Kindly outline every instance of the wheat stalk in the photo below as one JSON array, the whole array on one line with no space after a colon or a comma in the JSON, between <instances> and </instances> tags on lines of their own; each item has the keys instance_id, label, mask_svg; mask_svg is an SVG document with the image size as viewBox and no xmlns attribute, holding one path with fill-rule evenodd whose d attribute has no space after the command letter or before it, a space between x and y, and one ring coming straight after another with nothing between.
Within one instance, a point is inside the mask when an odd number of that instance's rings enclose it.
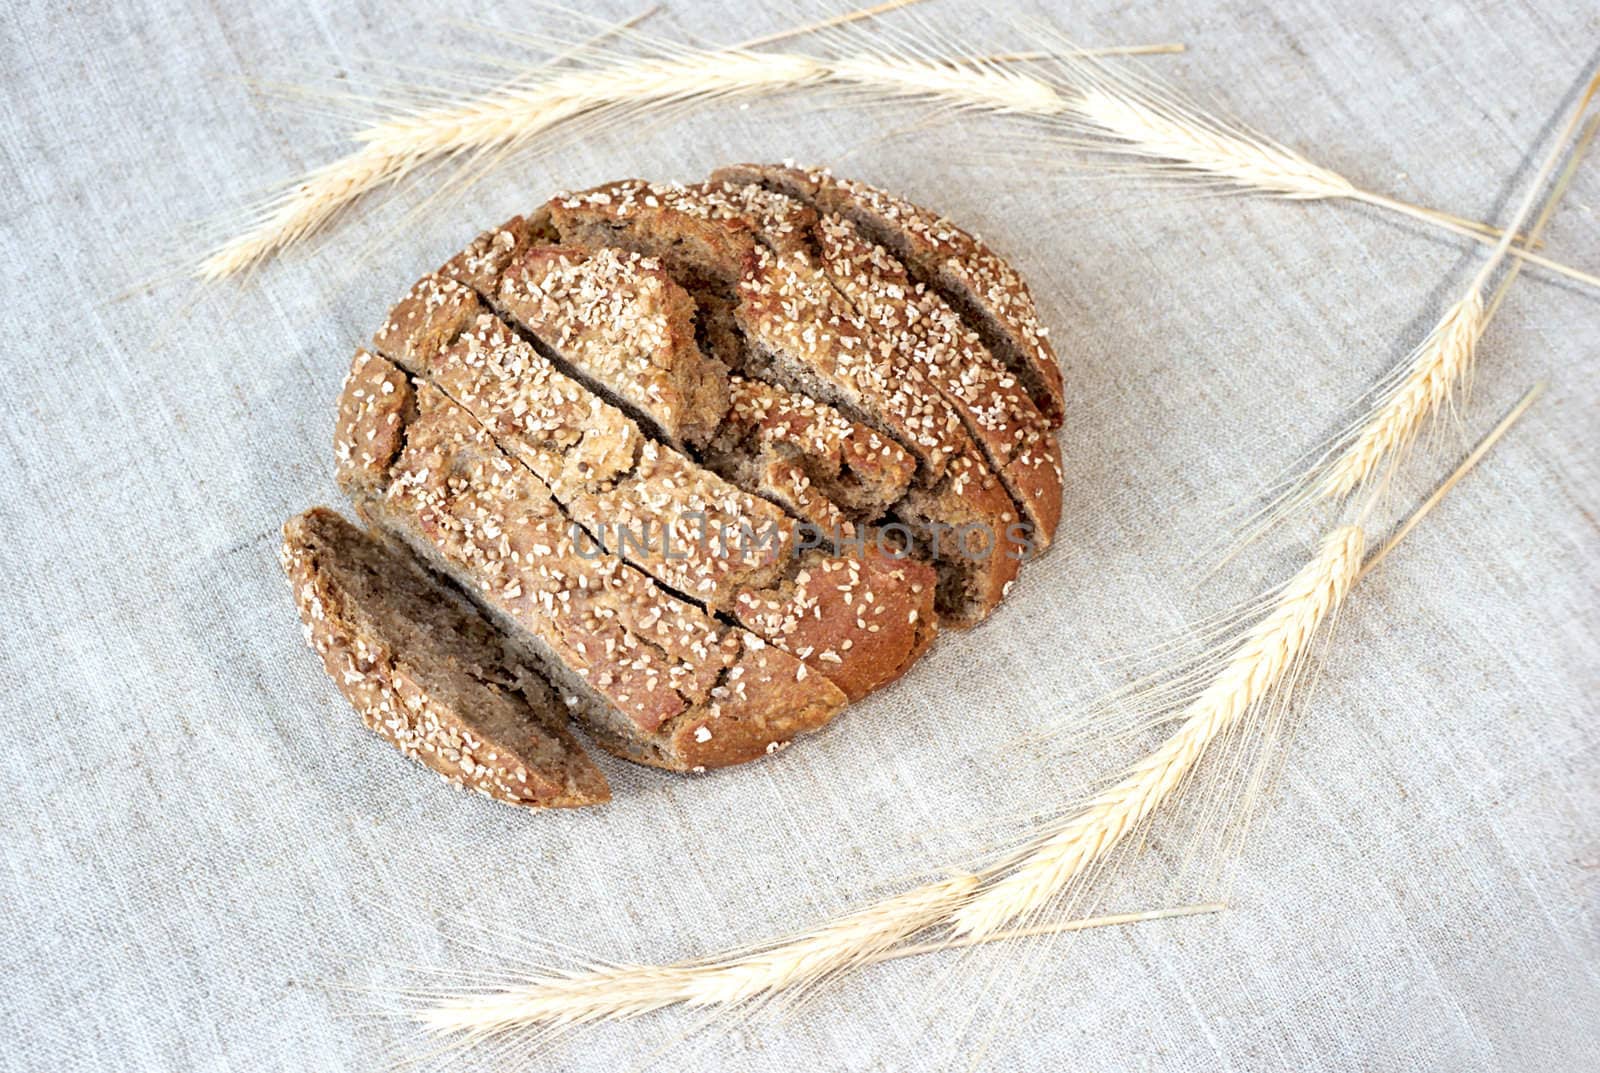
<instances>
[{"instance_id":1,"label":"wheat stalk","mask_svg":"<svg viewBox=\"0 0 1600 1073\"><path fill-rule=\"evenodd\" d=\"M1262 706L1303 658L1316 629L1339 607L1359 572L1365 539L1360 527L1344 526L1327 535L1319 551L1284 588L1273 610L1244 636L1220 672L1183 711L1183 725L1158 748L1133 766L1120 781L1060 822L1001 877L952 912L950 922L957 937L988 936L1045 906L1140 826L1171 795L1219 737Z\"/></svg>"},{"instance_id":2,"label":"wheat stalk","mask_svg":"<svg viewBox=\"0 0 1600 1073\"><path fill-rule=\"evenodd\" d=\"M1521 262L1514 262L1497 283L1486 306L1482 300L1482 282L1492 270L1492 264L1480 273L1461 300L1451 307L1417 348L1378 385L1375 404L1323 450L1318 461L1288 483L1288 487L1243 524L1245 532L1234 540L1217 565L1227 562L1260 535L1299 508L1313 502L1339 501L1373 479L1385 457L1393 462L1420 433L1430 415L1435 414L1451 399L1455 386L1469 381L1477 342L1492 321L1521 270ZM1543 235L1600 126L1600 117L1593 118L1577 141L1527 233L1529 243Z\"/></svg>"},{"instance_id":3,"label":"wheat stalk","mask_svg":"<svg viewBox=\"0 0 1600 1073\"><path fill-rule=\"evenodd\" d=\"M1356 432L1351 442L1326 468L1314 490L1314 497L1326 500L1341 499L1370 480L1386 457L1396 457L1413 441L1429 417L1441 408L1470 369L1484 324L1485 309L1480 288L1475 285L1451 307L1404 363L1405 374L1384 395Z\"/></svg>"},{"instance_id":4,"label":"wheat stalk","mask_svg":"<svg viewBox=\"0 0 1600 1073\"><path fill-rule=\"evenodd\" d=\"M216 280L231 276L315 233L357 198L402 177L423 162L481 151L516 148L568 121L609 108L634 107L738 95L753 95L818 79L826 69L810 56L718 51L677 59L648 58L624 64L560 73L535 84L515 85L455 106L402 114L365 128L353 136L362 146L355 153L314 172L260 209L256 223L206 257L196 270L200 279Z\"/></svg>"},{"instance_id":5,"label":"wheat stalk","mask_svg":"<svg viewBox=\"0 0 1600 1073\"><path fill-rule=\"evenodd\" d=\"M915 61L890 55L862 54L831 60L797 53L757 53L739 49L711 51L679 49L670 55L557 73L537 82L515 85L451 106L397 115L355 132L358 152L315 171L258 210L254 224L203 259L196 270L200 279L216 280L231 276L315 233L360 196L405 176L422 162L496 150L513 150L567 122L610 112L620 115L646 108L764 94L819 83L869 88L887 97L941 100L1004 114L1037 114L1064 106L1057 91L1040 80L990 64Z\"/></svg>"},{"instance_id":6,"label":"wheat stalk","mask_svg":"<svg viewBox=\"0 0 1600 1073\"><path fill-rule=\"evenodd\" d=\"M1063 922L1003 931L1006 923L1035 913L1076 881L1175 794L1212 744L1286 688L1318 628L1335 613L1352 586L1403 539L1530 406L1542 385L1536 385L1364 565L1360 558L1365 541L1361 529L1348 525L1328 534L1315 557L1276 595L1265 615L1231 651L1223 666L1186 707L1181 728L1108 791L1094 797L1013 861L920 886L788 940L717 957L662 966L629 966L534 974L510 986L484 992L448 991L411 1015L431 1031L477 1040L535 1026L559 1028L636 1016L673 1005L728 1007L745 1005L818 984L834 974L874 962L1006 938L1050 934L1125 920L1121 917L1079 923ZM914 945L904 942L942 922L949 926L943 937Z\"/></svg>"}]
</instances>

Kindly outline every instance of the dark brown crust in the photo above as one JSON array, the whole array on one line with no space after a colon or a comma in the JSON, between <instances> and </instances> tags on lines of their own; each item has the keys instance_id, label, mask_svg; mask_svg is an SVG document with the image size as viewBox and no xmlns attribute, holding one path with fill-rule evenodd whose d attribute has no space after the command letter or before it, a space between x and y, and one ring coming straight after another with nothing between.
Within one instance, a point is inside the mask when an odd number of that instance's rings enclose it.
<instances>
[{"instance_id":1,"label":"dark brown crust","mask_svg":"<svg viewBox=\"0 0 1600 1073\"><path fill-rule=\"evenodd\" d=\"M823 212L840 214L860 226L872 240L888 248L907 265L913 276L954 306L992 352L1015 373L1053 429L1061 426L1065 411L1065 398L1059 364L1028 288L1014 268L977 237L939 215L859 181L836 179L826 170L746 163L714 171L712 181L761 185L797 198Z\"/></svg>"},{"instance_id":2,"label":"dark brown crust","mask_svg":"<svg viewBox=\"0 0 1600 1073\"><path fill-rule=\"evenodd\" d=\"M364 517L460 583L558 687L605 748L640 762L681 770L743 762L828 721L846 702L841 692L793 658L740 629L724 626L698 607L671 597L638 571L605 552L574 544L574 530L542 481L503 454L483 427L436 388L424 383L417 391L415 413L404 430L405 445L384 478L351 481L345 485ZM365 432L358 424L349 430L359 440Z\"/></svg>"},{"instance_id":3,"label":"dark brown crust","mask_svg":"<svg viewBox=\"0 0 1600 1073\"><path fill-rule=\"evenodd\" d=\"M409 378L391 363L364 350L357 350L344 382L338 403L334 440L336 477L341 485L382 479L403 444L405 424L414 405L414 394Z\"/></svg>"},{"instance_id":4,"label":"dark brown crust","mask_svg":"<svg viewBox=\"0 0 1600 1073\"><path fill-rule=\"evenodd\" d=\"M441 588L412 563L383 547L327 508L314 508L286 523L280 560L289 578L311 647L320 655L327 672L370 729L450 781L511 804L532 807L577 807L611 800L607 781L565 727L566 716L549 686L506 663L497 634L462 600Z\"/></svg>"}]
</instances>

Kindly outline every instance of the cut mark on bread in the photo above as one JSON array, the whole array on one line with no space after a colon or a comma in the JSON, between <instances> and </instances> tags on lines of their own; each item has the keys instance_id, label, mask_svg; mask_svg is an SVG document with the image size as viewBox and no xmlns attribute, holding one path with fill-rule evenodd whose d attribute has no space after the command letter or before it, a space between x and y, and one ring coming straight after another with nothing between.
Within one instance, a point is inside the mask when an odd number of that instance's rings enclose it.
<instances>
[{"instance_id":1,"label":"cut mark on bread","mask_svg":"<svg viewBox=\"0 0 1600 1073\"><path fill-rule=\"evenodd\" d=\"M392 314L381 343L409 362L408 370L460 406L492 436L502 451L544 484L561 510L594 544L642 571L669 593L754 630L768 641L809 661L808 644L794 642L792 622L746 617L752 607L765 607L769 593L790 588L807 597L809 609L845 642L860 632L862 645L845 657L812 663L812 668L854 696L863 688L887 684L880 667L891 637L871 638L864 617L833 605L890 598L889 587L906 589L892 597L925 618L933 618L932 578L920 579L915 563L880 570L877 549L861 549L868 570L853 565L850 585L809 593L794 583L801 572L794 523L781 509L736 487L672 448L646 437L626 415L565 376L499 319L479 309L476 297L451 281L429 276L419 283ZM914 635L915 616L893 631Z\"/></svg>"},{"instance_id":2,"label":"cut mark on bread","mask_svg":"<svg viewBox=\"0 0 1600 1073\"><path fill-rule=\"evenodd\" d=\"M712 182L689 187L654 185L631 181L553 200L550 217L563 242L606 241L657 257L687 288L698 288L702 307L736 300L733 330L741 375L818 402L876 431L917 460L916 483L927 490L939 486L950 460L976 450L962 420L916 366L895 354L892 342L877 338L819 269L814 255L816 212L790 197L749 184ZM992 582L974 587L997 602L1005 584L1015 576L1018 564L1001 555L980 568L968 562L953 567L962 578L986 570ZM1018 507L1003 490L997 498L973 487L979 506L992 512L989 525L997 541L1009 535ZM735 478L800 476L776 463L738 465L724 457L718 467ZM980 620L995 604L990 602L963 608L951 620L964 625ZM775 480L766 489L772 499L799 507L792 493ZM998 479L968 459L962 468L986 486ZM924 495L922 508L943 502L937 495ZM945 591L973 589L966 581Z\"/></svg>"},{"instance_id":3,"label":"cut mark on bread","mask_svg":"<svg viewBox=\"0 0 1600 1073\"><path fill-rule=\"evenodd\" d=\"M918 370L933 389L947 402L1031 529L1029 546L1035 555L1047 549L1059 520L1061 487L1059 449L1048 425L1015 377L989 351L979 338L939 296L909 278L905 265L863 235L856 226L834 212L821 214L787 194L752 183L713 182L709 185L724 202L745 206L757 238L776 255L802 250L859 323L879 342L891 348L901 368Z\"/></svg>"}]
</instances>

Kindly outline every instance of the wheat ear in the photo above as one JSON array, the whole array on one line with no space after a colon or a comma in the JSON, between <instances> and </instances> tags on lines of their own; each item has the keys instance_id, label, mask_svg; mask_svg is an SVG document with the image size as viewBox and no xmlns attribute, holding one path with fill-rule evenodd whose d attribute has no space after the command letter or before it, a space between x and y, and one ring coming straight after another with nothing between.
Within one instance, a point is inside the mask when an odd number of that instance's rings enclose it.
<instances>
[{"instance_id":1,"label":"wheat ear","mask_svg":"<svg viewBox=\"0 0 1600 1073\"><path fill-rule=\"evenodd\" d=\"M1464 296L1447 311L1425 340L1410 356L1342 450L1321 468L1313 489L1316 499L1340 500L1373 479L1385 459L1396 459L1411 445L1428 419L1439 412L1455 391L1469 377L1478 341L1487 322L1483 293L1489 279L1510 251L1510 236L1520 229L1534 207L1540 191L1560 161L1591 99L1600 87L1599 72L1590 81L1544 159L1504 235L1470 283ZM1551 206L1564 188L1564 181L1552 195Z\"/></svg>"},{"instance_id":2,"label":"wheat ear","mask_svg":"<svg viewBox=\"0 0 1600 1073\"><path fill-rule=\"evenodd\" d=\"M1475 284L1438 322L1424 341L1409 355L1403 367L1405 371L1359 427L1350 443L1326 468L1315 489L1315 497L1326 500L1341 499L1370 480L1386 457L1395 458L1413 441L1426 422L1451 396L1455 385L1464 380L1475 355L1477 342L1483 328L1485 308L1480 288Z\"/></svg>"},{"instance_id":3,"label":"wheat ear","mask_svg":"<svg viewBox=\"0 0 1600 1073\"><path fill-rule=\"evenodd\" d=\"M819 983L836 973L878 959L899 941L932 925L978 885L977 876L965 874L923 885L833 921L808 934L747 953L663 966L626 966L536 976L510 989L449 997L417 1012L417 1020L431 1031L484 1037L531 1025L567 1027L598 1021L631 1018L673 1005L694 1007L742 1005Z\"/></svg>"},{"instance_id":4,"label":"wheat ear","mask_svg":"<svg viewBox=\"0 0 1600 1073\"><path fill-rule=\"evenodd\" d=\"M1360 527L1344 526L1327 535L1319 551L1284 588L1273 610L1244 636L1220 672L1184 710L1182 725L1160 747L1133 766L1121 780L1060 822L1001 877L959 907L949 919L956 936L987 936L1043 907L1140 826L1185 779L1215 740L1263 704L1304 656L1315 631L1341 604L1359 572L1365 540Z\"/></svg>"},{"instance_id":5,"label":"wheat ear","mask_svg":"<svg viewBox=\"0 0 1600 1073\"><path fill-rule=\"evenodd\" d=\"M761 947L674 965L607 967L579 971L534 973L505 988L470 993L451 987L411 1016L437 1033L463 1035L469 1042L540 1025L557 1028L635 1016L671 1005L715 1006L748 1004L821 982L836 972L898 956L912 956L1007 937L1002 921L1033 913L1084 873L1084 865L1063 869L1063 859L1088 859L1068 841L1087 826L1075 821L1116 795L1116 789L1097 798L1013 863L920 886L822 926L805 935ZM1185 724L1153 755L1133 768L1117 788L1139 782L1147 791L1122 794L1120 820L1106 827L1093 856L1096 861L1180 786L1208 746L1286 681L1318 626L1334 613L1348 591L1379 558L1391 551L1519 418L1539 393L1536 385L1365 565L1361 564L1362 531L1349 526L1329 534L1317 556L1278 595L1271 610L1234 650L1222 670L1188 707ZM943 921L955 925L942 939L910 946L903 942ZM1018 929L1017 937L1075 930L1069 923ZM427 995L423 989L406 989L406 995Z\"/></svg>"},{"instance_id":6,"label":"wheat ear","mask_svg":"<svg viewBox=\"0 0 1600 1073\"><path fill-rule=\"evenodd\" d=\"M686 58L647 58L624 64L559 73L534 84L512 86L453 106L399 115L356 132L360 150L316 171L262 207L254 225L207 256L196 269L200 279L215 280L231 276L315 233L343 209L361 196L398 179L423 162L489 150L515 148L565 122L609 108L759 94L821 78L826 69L816 60L806 56L733 52L695 54Z\"/></svg>"},{"instance_id":7,"label":"wheat ear","mask_svg":"<svg viewBox=\"0 0 1600 1073\"><path fill-rule=\"evenodd\" d=\"M1600 287L1600 277L1553 260L1511 243L1517 236L1516 225L1503 232L1492 227L1367 190L1346 177L1238 123L1210 113L1149 78L1139 77L1065 49L1071 43L1046 27L1039 32L1058 41L1064 49L1055 61L1055 76L1046 80L1059 88L1068 106L1052 113L1043 112L1045 143L1101 152L1131 159L1149 171L1292 200L1349 200L1401 214L1495 248L1497 259L1509 255L1592 287Z\"/></svg>"}]
</instances>

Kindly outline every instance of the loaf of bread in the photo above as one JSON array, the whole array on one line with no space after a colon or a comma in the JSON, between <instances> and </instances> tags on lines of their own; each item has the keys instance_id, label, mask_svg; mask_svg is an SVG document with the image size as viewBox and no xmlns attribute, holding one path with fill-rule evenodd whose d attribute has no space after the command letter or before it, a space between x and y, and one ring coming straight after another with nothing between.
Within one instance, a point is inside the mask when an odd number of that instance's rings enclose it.
<instances>
[{"instance_id":1,"label":"loaf of bread","mask_svg":"<svg viewBox=\"0 0 1600 1073\"><path fill-rule=\"evenodd\" d=\"M296 520L286 562L307 614L338 597L340 640L320 640L328 668L370 725L445 774L507 800L539 806L603 801L606 786L562 722L572 717L602 749L636 762L685 771L739 763L776 750L907 671L933 642L939 625L969 627L994 612L1029 557L1049 547L1060 519L1062 474L1054 430L1065 411L1059 370L1027 289L1010 265L965 230L872 187L793 167L739 165L689 187L628 180L556 198L485 233L410 289L352 364L339 401L334 451L339 482L378 540L321 511ZM356 681L346 650L404 669L411 694L399 700ZM421 704L451 751L418 745L419 724L391 717L395 704Z\"/></svg>"}]
</instances>

